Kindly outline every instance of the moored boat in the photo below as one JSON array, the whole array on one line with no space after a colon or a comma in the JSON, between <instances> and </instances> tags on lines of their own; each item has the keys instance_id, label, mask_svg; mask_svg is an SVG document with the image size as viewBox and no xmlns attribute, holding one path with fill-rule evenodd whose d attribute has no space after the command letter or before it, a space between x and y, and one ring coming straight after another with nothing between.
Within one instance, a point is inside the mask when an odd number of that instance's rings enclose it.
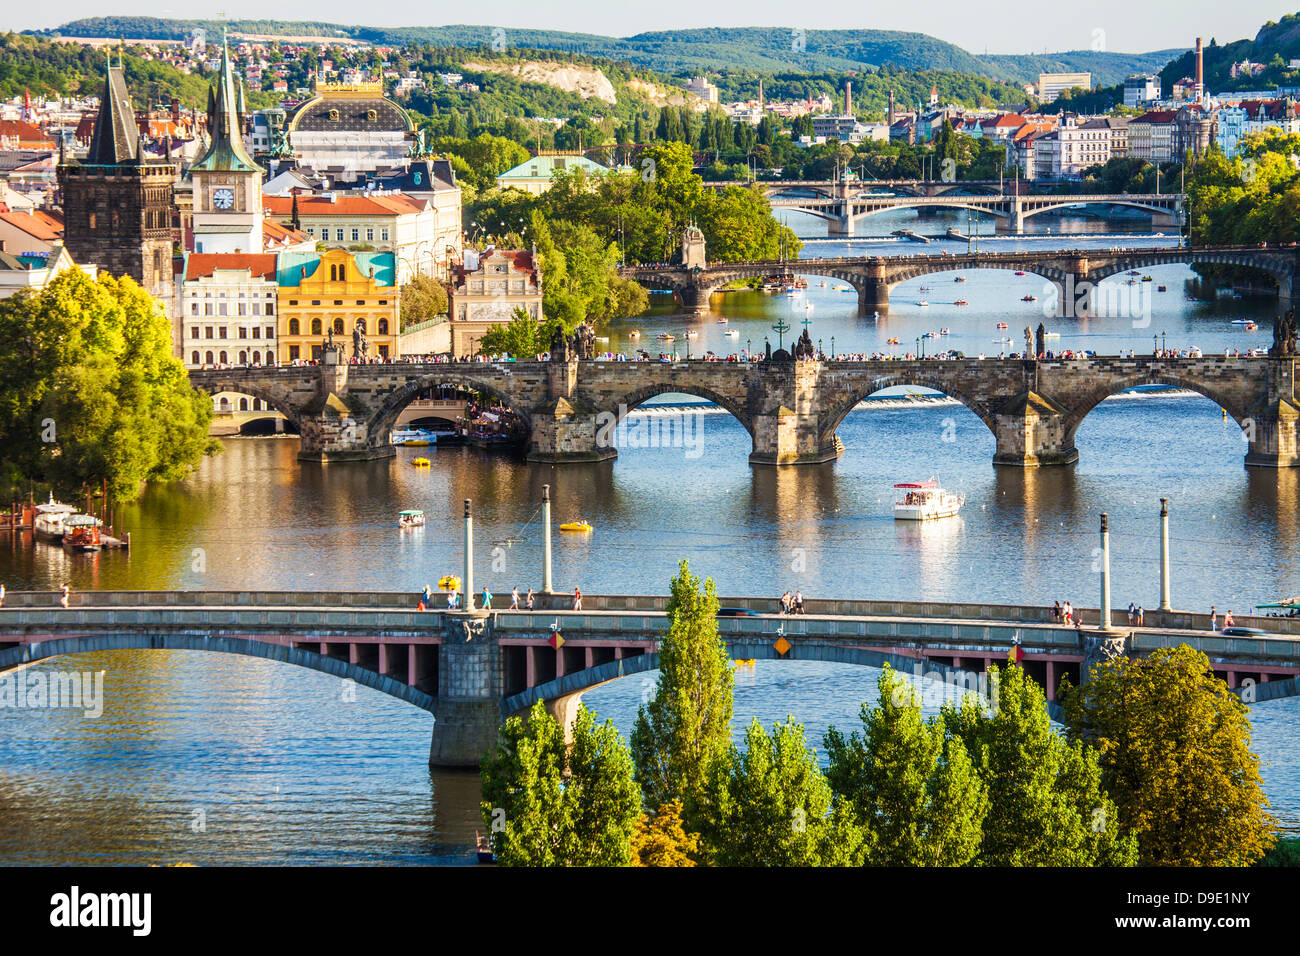
<instances>
[{"instance_id":1,"label":"moored boat","mask_svg":"<svg viewBox=\"0 0 1300 956\"><path fill-rule=\"evenodd\" d=\"M84 514L70 514L62 521L63 529L62 544L66 550L87 552L100 550L102 544L99 530L102 522L93 516Z\"/></svg>"},{"instance_id":2,"label":"moored boat","mask_svg":"<svg viewBox=\"0 0 1300 956\"><path fill-rule=\"evenodd\" d=\"M423 527L425 523L425 518L423 510L413 509L408 509L400 511L398 523L400 528L406 528Z\"/></svg>"},{"instance_id":3,"label":"moored boat","mask_svg":"<svg viewBox=\"0 0 1300 956\"><path fill-rule=\"evenodd\" d=\"M49 501L36 507L36 514L33 524L34 535L37 539L56 543L61 541L65 532L64 523L69 516L75 514L77 509L72 506L56 502L51 495Z\"/></svg>"},{"instance_id":4,"label":"moored boat","mask_svg":"<svg viewBox=\"0 0 1300 956\"><path fill-rule=\"evenodd\" d=\"M964 502L963 498L942 489L938 482L932 477L929 481L895 484L894 488L903 490L903 497L894 504L894 516L896 520L923 520L955 516Z\"/></svg>"}]
</instances>

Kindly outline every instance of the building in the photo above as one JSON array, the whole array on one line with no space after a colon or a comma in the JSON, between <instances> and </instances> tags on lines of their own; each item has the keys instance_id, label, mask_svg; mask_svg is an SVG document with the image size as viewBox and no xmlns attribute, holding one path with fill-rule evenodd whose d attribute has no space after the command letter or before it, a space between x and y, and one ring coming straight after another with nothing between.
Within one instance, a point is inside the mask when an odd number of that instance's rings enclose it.
<instances>
[{"instance_id":1,"label":"building","mask_svg":"<svg viewBox=\"0 0 1300 956\"><path fill-rule=\"evenodd\" d=\"M459 205L454 222L444 215L441 223L438 211L430 200L414 198L401 193L359 192L338 191L308 196L264 196L263 205L269 214L282 222L292 222L296 209L298 228L329 247L345 248L357 253L378 251L392 253L395 258L398 284L403 284L416 274L444 278L448 273L447 235L450 230L460 233Z\"/></svg>"},{"instance_id":2,"label":"building","mask_svg":"<svg viewBox=\"0 0 1300 956\"><path fill-rule=\"evenodd\" d=\"M251 158L245 148L236 90L227 47L223 39L220 71L217 77L215 93L209 91L209 133L211 140L202 156L190 166L187 177L191 181L193 242L195 253L260 253L263 248L262 170Z\"/></svg>"},{"instance_id":3,"label":"building","mask_svg":"<svg viewBox=\"0 0 1300 956\"><path fill-rule=\"evenodd\" d=\"M543 152L496 177L496 185L501 188L516 188L533 195L539 195L549 189L555 172L569 172L578 168L588 175L602 175L610 172L609 168L593 161L580 153L564 152Z\"/></svg>"},{"instance_id":4,"label":"building","mask_svg":"<svg viewBox=\"0 0 1300 956\"><path fill-rule=\"evenodd\" d=\"M411 156L419 153L419 138L414 124L404 109L383 95L382 82L318 83L313 97L299 106L288 120L287 131L289 145L301 166L328 175L334 180L346 181L401 165Z\"/></svg>"},{"instance_id":5,"label":"building","mask_svg":"<svg viewBox=\"0 0 1300 956\"><path fill-rule=\"evenodd\" d=\"M351 253L342 249L331 249L319 254L281 254L278 258L278 354L281 363L319 360L324 345L332 338L350 357L354 352L355 335L359 330L367 345L368 358L398 358L398 335L400 327L399 290L396 284L395 256L391 253Z\"/></svg>"},{"instance_id":6,"label":"building","mask_svg":"<svg viewBox=\"0 0 1300 956\"><path fill-rule=\"evenodd\" d=\"M64 223L46 211L33 209L0 211L0 250L14 255L45 254L51 253L57 245L61 245L64 234Z\"/></svg>"},{"instance_id":7,"label":"building","mask_svg":"<svg viewBox=\"0 0 1300 956\"><path fill-rule=\"evenodd\" d=\"M717 87L711 83L706 77L696 77L688 81L685 85L686 91L697 96L707 103L716 105L719 101L719 95Z\"/></svg>"},{"instance_id":8,"label":"building","mask_svg":"<svg viewBox=\"0 0 1300 956\"><path fill-rule=\"evenodd\" d=\"M58 144L36 126L21 120L0 120L0 150L10 151L15 150L55 150Z\"/></svg>"},{"instance_id":9,"label":"building","mask_svg":"<svg viewBox=\"0 0 1300 956\"><path fill-rule=\"evenodd\" d=\"M22 291L38 291L45 288L49 281L66 270L80 268L93 280L98 273L94 265L77 266L63 246L57 242L51 251L43 253L28 253L12 254L4 250L4 245L0 241L0 299L7 298Z\"/></svg>"},{"instance_id":10,"label":"building","mask_svg":"<svg viewBox=\"0 0 1300 956\"><path fill-rule=\"evenodd\" d=\"M1210 145L1215 139L1215 113L1197 104L1189 104L1179 109L1175 114L1172 150L1172 157L1179 161L1189 152L1194 156L1201 156L1209 149Z\"/></svg>"},{"instance_id":11,"label":"building","mask_svg":"<svg viewBox=\"0 0 1300 956\"><path fill-rule=\"evenodd\" d=\"M107 67L104 89L88 155L81 163L60 163L57 174L64 203L65 245L75 262L91 264L113 275L129 275L170 308L173 294L172 233L173 187L178 170L169 160L145 160L133 109L120 65Z\"/></svg>"},{"instance_id":12,"label":"building","mask_svg":"<svg viewBox=\"0 0 1300 956\"><path fill-rule=\"evenodd\" d=\"M185 256L179 291L179 306L182 335L182 358L188 368L199 368L232 365L273 365L277 363L276 341L278 280L276 255L263 253L190 253Z\"/></svg>"},{"instance_id":13,"label":"building","mask_svg":"<svg viewBox=\"0 0 1300 956\"><path fill-rule=\"evenodd\" d=\"M1274 128L1283 133L1300 133L1300 119L1296 102L1289 98L1279 100L1247 100L1231 106L1222 106L1217 111L1217 124L1215 138L1220 150L1229 158L1236 157L1241 137Z\"/></svg>"},{"instance_id":14,"label":"building","mask_svg":"<svg viewBox=\"0 0 1300 956\"><path fill-rule=\"evenodd\" d=\"M1175 158L1174 147L1175 135L1174 130L1176 113L1171 110L1148 111L1140 117L1130 119L1128 125L1128 156L1156 164L1168 162Z\"/></svg>"},{"instance_id":15,"label":"building","mask_svg":"<svg viewBox=\"0 0 1300 956\"><path fill-rule=\"evenodd\" d=\"M542 321L542 277L533 252L489 249L479 255L467 250L463 265L454 269L449 291L449 314L451 321L451 349L453 356L474 355L484 333L494 325L508 325L516 308L522 308L534 319Z\"/></svg>"},{"instance_id":16,"label":"building","mask_svg":"<svg viewBox=\"0 0 1300 956\"><path fill-rule=\"evenodd\" d=\"M1091 89L1091 74L1087 72L1075 72L1073 73L1040 73L1038 77L1037 91L1040 101L1047 103L1055 101L1061 93L1076 87L1086 90Z\"/></svg>"},{"instance_id":17,"label":"building","mask_svg":"<svg viewBox=\"0 0 1300 956\"><path fill-rule=\"evenodd\" d=\"M1128 77L1124 83L1123 103L1126 108L1144 108L1148 103L1159 100L1161 96L1161 85L1159 76L1152 74L1136 74Z\"/></svg>"}]
</instances>

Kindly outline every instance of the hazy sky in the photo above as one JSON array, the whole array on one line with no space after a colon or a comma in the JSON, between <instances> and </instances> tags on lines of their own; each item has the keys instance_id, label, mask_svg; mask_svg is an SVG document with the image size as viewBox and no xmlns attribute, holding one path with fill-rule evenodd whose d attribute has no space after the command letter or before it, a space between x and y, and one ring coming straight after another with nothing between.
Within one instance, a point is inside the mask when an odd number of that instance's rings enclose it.
<instances>
[{"instance_id":1,"label":"hazy sky","mask_svg":"<svg viewBox=\"0 0 1300 956\"><path fill-rule=\"evenodd\" d=\"M1255 35L1260 25L1294 10L1276 0L1083 0L1034 3L1023 0L995 3L966 0L916 0L910 4L877 0L794 5L787 0L661 0L616 4L603 0L550 0L496 0L491 4L412 4L402 13L390 6L370 10L353 0L283 0L277 4L250 0L220 0L210 9L162 0L64 0L46 5L6 3L0 11L0 29L48 28L82 17L116 14L171 17L226 16L325 21L383 26L465 23L542 28L620 36L655 30L727 26L801 26L805 28L872 28L923 32L953 42L974 53L1015 53L1096 48L1128 53L1192 45L1194 36L1216 37L1220 43ZM806 22L792 22L791 8L820 11L817 17Z\"/></svg>"}]
</instances>

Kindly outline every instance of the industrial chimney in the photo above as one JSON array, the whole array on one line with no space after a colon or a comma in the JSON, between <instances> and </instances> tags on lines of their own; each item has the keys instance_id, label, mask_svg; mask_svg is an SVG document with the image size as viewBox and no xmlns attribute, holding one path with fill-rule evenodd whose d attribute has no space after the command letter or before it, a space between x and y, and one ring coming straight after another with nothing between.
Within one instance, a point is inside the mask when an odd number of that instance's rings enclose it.
<instances>
[{"instance_id":1,"label":"industrial chimney","mask_svg":"<svg viewBox=\"0 0 1300 956\"><path fill-rule=\"evenodd\" d=\"M892 89L889 91L888 104L888 123L891 128L895 121L895 95Z\"/></svg>"},{"instance_id":2,"label":"industrial chimney","mask_svg":"<svg viewBox=\"0 0 1300 956\"><path fill-rule=\"evenodd\" d=\"M1197 36L1195 48L1195 76L1194 99L1197 104L1203 103L1204 97L1203 47L1202 38Z\"/></svg>"},{"instance_id":3,"label":"industrial chimney","mask_svg":"<svg viewBox=\"0 0 1300 956\"><path fill-rule=\"evenodd\" d=\"M845 113L848 117L853 115L852 104L852 86L851 81L846 80L845 85Z\"/></svg>"}]
</instances>

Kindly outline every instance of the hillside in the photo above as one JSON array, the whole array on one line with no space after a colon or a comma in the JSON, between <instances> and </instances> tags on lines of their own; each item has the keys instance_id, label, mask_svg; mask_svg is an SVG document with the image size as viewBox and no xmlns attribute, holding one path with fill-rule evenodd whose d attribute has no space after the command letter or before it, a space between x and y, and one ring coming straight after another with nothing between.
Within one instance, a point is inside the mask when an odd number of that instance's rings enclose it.
<instances>
[{"instance_id":1,"label":"hillside","mask_svg":"<svg viewBox=\"0 0 1300 956\"><path fill-rule=\"evenodd\" d=\"M1280 21L1270 21L1261 27L1254 39L1243 39L1220 45L1215 38L1210 38L1204 54L1206 83L1211 90L1269 89L1280 85L1300 86L1300 71L1290 70L1286 64L1292 59L1300 58L1300 13L1283 16ZM1160 72L1166 90L1180 78L1194 74L1194 55L1187 51ZM1263 63L1266 68L1262 74L1232 78L1230 74L1232 65L1247 59L1255 63Z\"/></svg>"},{"instance_id":2,"label":"hillside","mask_svg":"<svg viewBox=\"0 0 1300 956\"><path fill-rule=\"evenodd\" d=\"M1114 84L1132 72L1157 70L1179 51L1126 54L1085 50L1045 55L974 55L960 47L924 34L881 30L809 30L797 33L785 28L728 28L658 31L622 38L559 31L509 28L498 34L489 24L390 28L342 25L311 21L235 20L229 21L164 19L140 17L84 18L47 31L31 31L47 35L180 39L197 26L205 28L211 38L220 35L223 26L240 35L349 38L379 44L431 43L435 45L473 47L503 42L510 47L555 50L625 61L639 66L670 73L741 70L768 73L795 71L816 72L875 69L888 64L911 70L936 70L978 74L1014 83L1034 82L1041 70L1088 70L1097 84Z\"/></svg>"}]
</instances>

